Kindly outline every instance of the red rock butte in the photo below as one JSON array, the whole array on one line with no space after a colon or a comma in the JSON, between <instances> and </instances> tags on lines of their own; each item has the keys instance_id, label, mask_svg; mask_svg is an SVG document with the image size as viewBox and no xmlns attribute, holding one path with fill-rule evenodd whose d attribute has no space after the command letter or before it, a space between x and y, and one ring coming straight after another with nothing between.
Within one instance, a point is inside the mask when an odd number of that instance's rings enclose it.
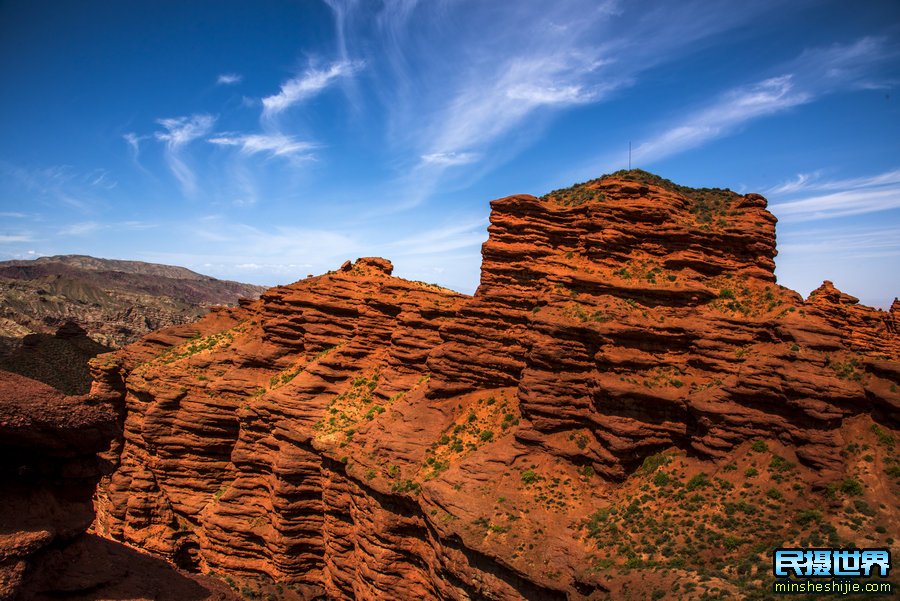
<instances>
[{"instance_id":1,"label":"red rock butte","mask_svg":"<svg viewBox=\"0 0 900 601\"><path fill-rule=\"evenodd\" d=\"M896 460L875 438L897 430L900 374L897 303L887 312L863 306L827 282L806 300L775 282L775 218L760 195L685 188L642 171L621 172L540 197L517 195L493 201L479 287L473 296L391 276L392 264L382 258L361 258L326 274L268 290L259 300L214 311L198 322L153 333L128 348L93 359L93 397L120 408L122 430L108 455L116 470L101 481L96 497L96 531L196 570L289 588L302 598L357 599L590 599L611 591L617 597L650 598L650 583L691 581L691 558L675 562L682 547L713 567L723 557L745 558L755 541L764 564L767 540L751 538L789 528L793 510L781 504L781 522L741 530L739 498L758 493L740 484L766 452L774 454L763 481L778 484L781 472L795 474L798 485L782 493L810 511L851 476L867 486ZM729 564L708 578L727 597L740 594L743 579ZM872 440L872 478L846 456L849 443ZM707 528L690 521L691 509L709 518ZM641 540L661 525L668 539ZM882 477L895 504L897 484ZM763 571L751 562L745 579ZM688 517L668 525L682 507Z\"/></svg>"}]
</instances>

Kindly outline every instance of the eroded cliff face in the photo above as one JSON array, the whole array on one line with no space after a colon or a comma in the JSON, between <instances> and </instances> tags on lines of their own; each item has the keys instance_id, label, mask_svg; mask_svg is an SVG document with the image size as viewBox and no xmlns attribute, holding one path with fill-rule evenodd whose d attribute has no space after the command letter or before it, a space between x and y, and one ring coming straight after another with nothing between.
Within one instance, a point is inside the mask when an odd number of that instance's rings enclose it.
<instances>
[{"instance_id":1,"label":"eroded cliff face","mask_svg":"<svg viewBox=\"0 0 900 601\"><path fill-rule=\"evenodd\" d=\"M794 540L793 511L804 510L832 543L863 535L897 539L897 461L892 434L898 423L900 360L896 306L889 313L865 307L827 283L807 299L774 283L775 221L760 195L683 188L641 172L627 172L536 198L522 194L494 201L480 284L474 297L392 277L389 261L366 257L325 275L272 289L238 308L217 310L195 324L160 331L125 349L94 360L94 395L119 403L125 412L124 433L111 456L119 467L97 490L97 531L172 559L185 568L280 584L302 598L365 599L580 599L607 593L645 598L659 586L688 596L712 589L735 595L767 575L769 543ZM856 500L875 508L852 527L831 516Z\"/></svg>"}]
</instances>

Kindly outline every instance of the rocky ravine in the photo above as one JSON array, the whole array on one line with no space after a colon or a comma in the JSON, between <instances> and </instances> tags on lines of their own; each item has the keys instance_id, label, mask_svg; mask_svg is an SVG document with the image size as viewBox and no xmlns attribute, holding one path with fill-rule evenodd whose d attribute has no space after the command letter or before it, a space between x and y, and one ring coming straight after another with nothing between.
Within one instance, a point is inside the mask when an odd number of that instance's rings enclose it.
<instances>
[{"instance_id":1,"label":"rocky ravine","mask_svg":"<svg viewBox=\"0 0 900 601\"><path fill-rule=\"evenodd\" d=\"M761 195L684 188L643 172L622 172L538 198L521 194L494 201L479 288L473 297L392 277L390 262L366 257L328 274L269 290L258 301L216 310L195 324L170 328L93 361L94 396L122 407L125 429L112 454L117 467L97 491L97 532L171 559L184 568L226 575L250 592L336 599L580 599L757 595L770 582L771 549L781 543L897 546L899 461L896 452L900 374L897 303L889 313L865 307L827 282L807 299L774 283L775 221Z\"/></svg>"}]
</instances>

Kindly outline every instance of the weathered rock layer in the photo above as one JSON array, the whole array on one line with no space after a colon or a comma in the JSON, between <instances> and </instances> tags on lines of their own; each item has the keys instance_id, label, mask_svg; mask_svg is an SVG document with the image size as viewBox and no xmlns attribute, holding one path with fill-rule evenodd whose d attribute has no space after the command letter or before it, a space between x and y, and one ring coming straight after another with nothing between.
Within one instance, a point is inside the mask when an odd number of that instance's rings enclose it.
<instances>
[{"instance_id":1,"label":"weathered rock layer","mask_svg":"<svg viewBox=\"0 0 900 601\"><path fill-rule=\"evenodd\" d=\"M216 310L199 322L151 334L135 345L94 360L94 395L118 404L124 413L124 431L112 455L118 469L99 488L97 531L175 560L185 568L273 580L334 599L585 599L617 586L591 566L592 547L581 534L582 525L649 456L666 449L712 465L723 465L750 440L763 439L791 450L817 491L845 475L846 420L863 415L889 429L898 426L900 370L896 304L889 313L865 307L826 283L807 300L774 282L775 220L760 195L683 188L640 172L627 172L536 198L522 194L494 201L479 288L473 297L392 277L390 262L366 257L328 274L271 290L238 308Z\"/></svg>"}]
</instances>

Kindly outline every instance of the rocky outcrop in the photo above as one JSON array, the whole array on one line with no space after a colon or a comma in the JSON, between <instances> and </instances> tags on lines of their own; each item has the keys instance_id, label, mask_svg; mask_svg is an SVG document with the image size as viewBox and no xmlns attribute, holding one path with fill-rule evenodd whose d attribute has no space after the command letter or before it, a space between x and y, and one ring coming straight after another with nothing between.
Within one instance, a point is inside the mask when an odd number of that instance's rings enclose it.
<instances>
[{"instance_id":1,"label":"rocky outcrop","mask_svg":"<svg viewBox=\"0 0 900 601\"><path fill-rule=\"evenodd\" d=\"M125 349L93 360L95 396L118 404L124 414L124 432L111 457L117 468L98 489L97 532L177 561L183 568L289 584L309 598L542 599L649 596L650 564L691 578L690 560L712 565L751 546L767 529L749 525L745 541L732 515L736 506L734 470L762 467L752 453L776 453L762 482L781 483L786 471L797 477L796 508L812 503L856 473L846 458L850 440L887 441L898 422L900 347L892 314L864 307L826 284L807 300L774 282L775 220L761 195L684 188L642 172L625 172L538 197L519 195L494 201L479 288L473 297L391 276L391 263L374 257L346 263L334 272L269 290L257 301L215 311L195 324L160 331ZM685 511L682 534L649 544L635 517L651 501L662 522ZM750 572L709 574L703 580L735 594L754 568ZM692 519L703 508L721 531L713 548L691 542L709 534ZM595 540L609 534L620 548L614 558L599 555ZM871 466L890 470L893 450L871 454ZM666 464L680 466L664 479L652 474ZM789 525L787 504L772 520ZM630 570L645 566L636 581Z\"/></svg>"}]
</instances>

